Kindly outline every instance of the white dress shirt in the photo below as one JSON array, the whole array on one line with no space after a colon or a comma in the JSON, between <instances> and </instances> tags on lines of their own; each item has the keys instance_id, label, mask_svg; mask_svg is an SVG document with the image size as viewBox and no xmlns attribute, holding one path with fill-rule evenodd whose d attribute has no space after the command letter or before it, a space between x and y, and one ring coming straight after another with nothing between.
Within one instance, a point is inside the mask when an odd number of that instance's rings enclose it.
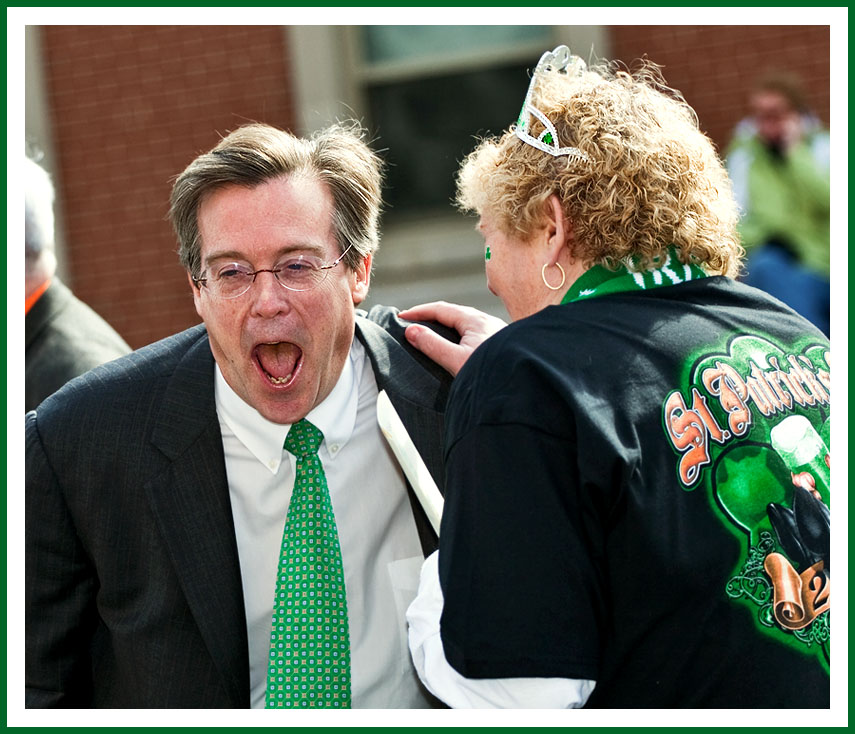
<instances>
[{"instance_id":1,"label":"white dress shirt","mask_svg":"<svg viewBox=\"0 0 855 734\"><path fill-rule=\"evenodd\" d=\"M382 436L376 420L377 384L363 346L355 338L345 368L329 396L305 417L325 434L319 455L325 470L339 536L345 577L351 647L352 704L354 708L415 708L431 706L431 698L419 682L408 651L405 612L416 593L423 556L402 472ZM223 443L243 584L249 646L251 707L264 708L274 594L283 531L295 475L296 458L282 448L290 426L270 423L228 386L217 366L215 396Z\"/></svg>"},{"instance_id":2,"label":"white dress shirt","mask_svg":"<svg viewBox=\"0 0 855 734\"><path fill-rule=\"evenodd\" d=\"M593 680L554 678L536 678L469 679L461 675L446 660L440 634L440 619L444 602L439 579L437 550L424 561L418 595L407 611L409 627L409 644L418 674L430 691L453 708L577 708L584 705L596 685Z\"/></svg>"}]
</instances>

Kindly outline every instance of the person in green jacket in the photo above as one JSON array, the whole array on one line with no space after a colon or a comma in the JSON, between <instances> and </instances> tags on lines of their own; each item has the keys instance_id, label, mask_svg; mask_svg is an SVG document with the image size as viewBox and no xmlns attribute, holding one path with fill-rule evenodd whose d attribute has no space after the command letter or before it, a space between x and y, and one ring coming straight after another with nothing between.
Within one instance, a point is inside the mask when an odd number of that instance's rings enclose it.
<instances>
[{"instance_id":1,"label":"person in green jacket","mask_svg":"<svg viewBox=\"0 0 855 734\"><path fill-rule=\"evenodd\" d=\"M828 335L830 331L829 259L830 244L829 194L829 136L816 117L809 111L799 81L789 75L773 73L760 78L750 97L752 115L737 125L726 156L727 166L741 211L740 234L748 255L745 282L768 292L810 320Z\"/></svg>"}]
</instances>

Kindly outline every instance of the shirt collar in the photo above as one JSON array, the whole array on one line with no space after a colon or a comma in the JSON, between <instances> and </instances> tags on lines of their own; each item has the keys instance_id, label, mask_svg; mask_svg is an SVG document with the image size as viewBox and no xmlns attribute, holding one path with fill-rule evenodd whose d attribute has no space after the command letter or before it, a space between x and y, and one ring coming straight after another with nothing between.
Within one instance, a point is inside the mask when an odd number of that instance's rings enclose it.
<instances>
[{"instance_id":1,"label":"shirt collar","mask_svg":"<svg viewBox=\"0 0 855 734\"><path fill-rule=\"evenodd\" d=\"M225 380L219 367L215 362L215 401L218 415L253 456L273 474L277 473L285 453L283 445L291 425L274 423L266 419L255 409L238 396ZM333 460L348 441L353 433L358 405L359 383L362 370L357 368L365 358L364 348L355 338L342 372L331 393L305 417L324 433L324 442L321 448L325 461Z\"/></svg>"}]
</instances>

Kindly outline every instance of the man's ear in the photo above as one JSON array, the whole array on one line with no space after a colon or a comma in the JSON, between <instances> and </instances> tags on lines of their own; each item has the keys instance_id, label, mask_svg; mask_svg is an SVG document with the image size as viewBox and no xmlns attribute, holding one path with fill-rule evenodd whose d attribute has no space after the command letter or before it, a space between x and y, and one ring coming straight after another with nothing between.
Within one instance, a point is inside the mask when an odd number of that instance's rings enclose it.
<instances>
[{"instance_id":1,"label":"man's ear","mask_svg":"<svg viewBox=\"0 0 855 734\"><path fill-rule=\"evenodd\" d=\"M193 295L194 303L197 313L202 318L201 303L201 288L193 281L191 273L188 270L187 275L188 281Z\"/></svg>"},{"instance_id":2,"label":"man's ear","mask_svg":"<svg viewBox=\"0 0 855 734\"><path fill-rule=\"evenodd\" d=\"M545 233L547 237L547 248L551 262L558 262L561 258L562 249L566 246L572 255L573 241L572 227L570 221L564 214L559 197L555 194L551 194L544 205L545 213Z\"/></svg>"},{"instance_id":3,"label":"man's ear","mask_svg":"<svg viewBox=\"0 0 855 734\"><path fill-rule=\"evenodd\" d=\"M351 289L353 302L355 306L360 304L367 296L369 287L373 255L370 253L364 256L359 266L355 268L352 274L353 280Z\"/></svg>"}]
</instances>

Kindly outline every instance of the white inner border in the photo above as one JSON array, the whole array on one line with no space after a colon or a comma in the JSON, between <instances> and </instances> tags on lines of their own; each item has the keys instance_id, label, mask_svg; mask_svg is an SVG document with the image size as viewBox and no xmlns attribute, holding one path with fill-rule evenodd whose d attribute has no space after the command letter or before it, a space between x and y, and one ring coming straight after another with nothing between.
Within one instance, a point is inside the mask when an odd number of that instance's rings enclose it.
<instances>
[{"instance_id":1,"label":"white inner border","mask_svg":"<svg viewBox=\"0 0 855 734\"><path fill-rule=\"evenodd\" d=\"M287 724L273 714L259 711L198 712L179 710L136 711L37 711L24 709L23 516L24 512L22 402L24 333L19 309L23 292L23 247L7 246L7 726L129 725L216 726L409 726L600 726L631 725L844 726L848 724L848 555L847 551L848 421L848 288L847 275L848 219L848 8L740 8L739 25L827 25L831 27L832 237L840 262L832 271L832 321L834 360L834 397L836 421L832 441L835 482L835 531L831 534L835 564L832 706L830 710L707 711L701 716L673 711L491 711L348 711L289 712ZM315 25L326 13L320 8L91 8L56 7L48 8L7 8L7 161L20 157L24 135L24 24L110 25L120 24L253 25ZM720 24L722 17L734 15L730 8L620 7L620 24L654 25ZM416 24L426 16L424 8L336 7L335 24ZM455 24L516 24L531 8L459 8L454 15ZM23 195L13 168L7 168L7 243L23 242ZM615 7L585 8L554 8L549 19L557 24L614 24ZM774 685L774 670L757 685Z\"/></svg>"}]
</instances>

